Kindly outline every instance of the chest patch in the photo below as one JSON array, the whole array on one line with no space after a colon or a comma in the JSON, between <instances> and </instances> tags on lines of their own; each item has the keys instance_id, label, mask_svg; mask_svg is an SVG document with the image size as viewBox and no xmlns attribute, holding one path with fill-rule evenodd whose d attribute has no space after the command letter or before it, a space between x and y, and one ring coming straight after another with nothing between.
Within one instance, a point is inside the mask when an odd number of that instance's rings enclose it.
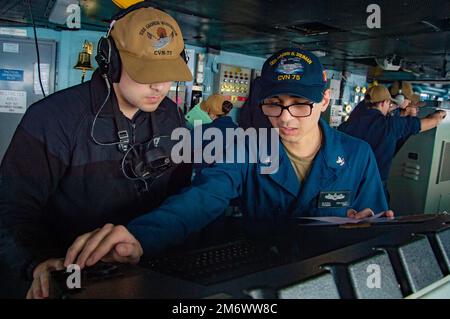
<instances>
[{"instance_id":1,"label":"chest patch","mask_svg":"<svg viewBox=\"0 0 450 319\"><path fill-rule=\"evenodd\" d=\"M318 202L318 208L330 208L349 207L350 205L350 196L351 192L349 191L332 191L328 192L320 192Z\"/></svg>"}]
</instances>

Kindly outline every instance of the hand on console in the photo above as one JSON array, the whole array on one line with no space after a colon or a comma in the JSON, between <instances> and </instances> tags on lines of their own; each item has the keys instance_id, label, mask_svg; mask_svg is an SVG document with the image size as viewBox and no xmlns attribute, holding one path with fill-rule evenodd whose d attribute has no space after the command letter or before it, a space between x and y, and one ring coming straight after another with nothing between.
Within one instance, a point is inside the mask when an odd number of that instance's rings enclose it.
<instances>
[{"instance_id":1,"label":"hand on console","mask_svg":"<svg viewBox=\"0 0 450 319\"><path fill-rule=\"evenodd\" d=\"M126 227L119 225L107 224L103 227L82 235L78 237L70 247L67 252L64 264L66 267L71 264L75 263L83 269L86 266L91 266L99 261L110 262L129 263L134 264L138 263L143 253L143 250L140 244L132 234L128 231Z\"/></svg>"}]
</instances>

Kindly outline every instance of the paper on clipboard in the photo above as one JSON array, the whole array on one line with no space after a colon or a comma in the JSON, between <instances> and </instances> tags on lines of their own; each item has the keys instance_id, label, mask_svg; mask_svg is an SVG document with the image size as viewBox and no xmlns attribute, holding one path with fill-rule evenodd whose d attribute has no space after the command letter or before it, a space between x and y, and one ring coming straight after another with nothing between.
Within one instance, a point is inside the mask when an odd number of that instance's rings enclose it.
<instances>
[{"instance_id":1,"label":"paper on clipboard","mask_svg":"<svg viewBox=\"0 0 450 319\"><path fill-rule=\"evenodd\" d=\"M303 220L308 221L312 221L307 225L327 225L325 224L332 225L355 224L368 222L372 223L383 222L391 218L379 218L385 213L383 212L370 217L359 219L344 217L333 216L315 217L296 217L296 220L301 221Z\"/></svg>"}]
</instances>

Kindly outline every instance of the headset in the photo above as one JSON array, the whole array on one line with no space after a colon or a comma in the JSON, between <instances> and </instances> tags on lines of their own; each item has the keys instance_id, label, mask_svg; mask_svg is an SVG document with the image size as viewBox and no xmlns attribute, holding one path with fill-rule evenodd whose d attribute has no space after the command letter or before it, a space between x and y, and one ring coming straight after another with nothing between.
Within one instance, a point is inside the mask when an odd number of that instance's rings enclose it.
<instances>
[{"instance_id":1,"label":"headset","mask_svg":"<svg viewBox=\"0 0 450 319\"><path fill-rule=\"evenodd\" d=\"M110 33L116 21L122 18L131 12L142 8L153 7L148 3L144 2L140 2L125 9L120 11L112 17L112 20L106 36L100 38L97 48L97 54L95 58L98 64L100 72L102 76L106 76L112 83L117 83L120 81L121 71L122 66L121 63L120 56L114 41L111 37Z\"/></svg>"},{"instance_id":2,"label":"headset","mask_svg":"<svg viewBox=\"0 0 450 319\"><path fill-rule=\"evenodd\" d=\"M145 186L144 191L148 191L148 179L152 183L167 172L169 168L174 166L170 156L171 150L174 143L169 136L160 134L154 112L150 112L152 134L153 138L147 142L139 144L131 143L128 131L128 124L121 113L117 100L111 93L111 85L120 81L122 65L119 52L110 34L115 22L135 10L142 8L151 8L153 6L146 2L140 2L114 15L107 34L98 41L96 60L99 67L99 71L105 82L108 92L105 99L94 118L91 129L91 137L97 145L106 146L117 146L120 152L125 153L121 162L121 170L125 177L130 180L139 180L143 181ZM111 99L114 118L117 129L118 141L105 143L97 140L94 135L94 127L99 115L106 104ZM180 54L186 64L188 62L185 53L184 48ZM183 122L177 105L179 125L183 127ZM178 103L178 83L177 81L176 96L176 100Z\"/></svg>"},{"instance_id":3,"label":"headset","mask_svg":"<svg viewBox=\"0 0 450 319\"><path fill-rule=\"evenodd\" d=\"M399 82L399 86L398 93L394 98L399 104L402 104L405 100L406 98L402 91L403 85L403 81L400 80Z\"/></svg>"}]
</instances>

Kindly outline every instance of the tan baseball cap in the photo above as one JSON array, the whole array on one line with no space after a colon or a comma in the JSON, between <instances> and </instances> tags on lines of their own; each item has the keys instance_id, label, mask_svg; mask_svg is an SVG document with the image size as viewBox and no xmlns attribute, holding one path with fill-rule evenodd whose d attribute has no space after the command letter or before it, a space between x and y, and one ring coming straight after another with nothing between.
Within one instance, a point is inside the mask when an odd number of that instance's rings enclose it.
<instances>
[{"instance_id":1,"label":"tan baseball cap","mask_svg":"<svg viewBox=\"0 0 450 319\"><path fill-rule=\"evenodd\" d=\"M393 99L389 91L385 86L381 85L377 85L369 89L368 94L370 103L374 103L381 102L386 100L390 100L396 103L398 102L394 99Z\"/></svg>"},{"instance_id":2,"label":"tan baseball cap","mask_svg":"<svg viewBox=\"0 0 450 319\"><path fill-rule=\"evenodd\" d=\"M401 87L400 87L400 83L399 81L395 81L391 87L390 89L390 93L394 96L400 94L400 90L401 88L401 94L403 94L409 101L413 100L414 93L413 90L411 83L406 81L401 81Z\"/></svg>"},{"instance_id":3,"label":"tan baseball cap","mask_svg":"<svg viewBox=\"0 0 450 319\"><path fill-rule=\"evenodd\" d=\"M225 96L218 94L212 94L214 95L210 95L207 99L202 102L200 106L203 111L216 115L223 115L224 113L222 109L223 103L228 100Z\"/></svg>"},{"instance_id":4,"label":"tan baseball cap","mask_svg":"<svg viewBox=\"0 0 450 319\"><path fill-rule=\"evenodd\" d=\"M184 49L184 42L182 34L178 24L172 17L165 13L154 8L140 8L129 13L115 22L111 31L111 35L114 40L119 53L123 67L134 81L140 83L152 83L176 81L192 81L192 75L185 61L180 55Z\"/></svg>"}]
</instances>

